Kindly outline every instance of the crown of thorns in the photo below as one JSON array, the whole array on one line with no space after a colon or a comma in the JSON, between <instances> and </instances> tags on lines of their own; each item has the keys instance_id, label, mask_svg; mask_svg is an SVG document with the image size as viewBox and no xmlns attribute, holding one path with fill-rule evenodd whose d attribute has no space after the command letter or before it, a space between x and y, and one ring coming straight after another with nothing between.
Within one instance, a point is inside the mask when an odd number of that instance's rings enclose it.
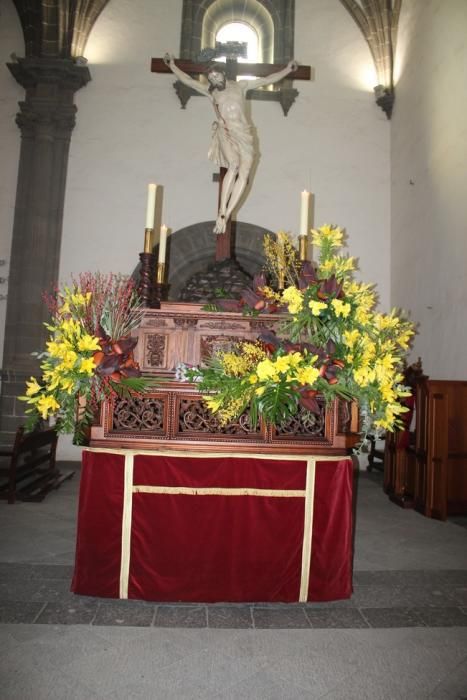
<instances>
[{"instance_id":1,"label":"crown of thorns","mask_svg":"<svg viewBox=\"0 0 467 700\"><path fill-rule=\"evenodd\" d=\"M204 71L205 74L208 75L213 72L220 73L225 77L226 75L226 69L224 65L219 63L215 63L213 62L208 65Z\"/></svg>"}]
</instances>

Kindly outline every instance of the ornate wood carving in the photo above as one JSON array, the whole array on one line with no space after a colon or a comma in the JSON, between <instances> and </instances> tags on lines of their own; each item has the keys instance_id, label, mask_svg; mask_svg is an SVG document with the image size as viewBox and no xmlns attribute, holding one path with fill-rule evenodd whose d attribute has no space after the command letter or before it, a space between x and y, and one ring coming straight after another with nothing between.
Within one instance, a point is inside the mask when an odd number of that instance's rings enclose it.
<instances>
[{"instance_id":1,"label":"ornate wood carving","mask_svg":"<svg viewBox=\"0 0 467 700\"><path fill-rule=\"evenodd\" d=\"M139 254L141 266L140 269L140 280L138 288L138 292L143 306L148 307L152 306L152 290L154 274L154 266L155 256L151 253L143 252ZM159 308L161 304L156 304L154 308Z\"/></svg>"},{"instance_id":2,"label":"ornate wood carving","mask_svg":"<svg viewBox=\"0 0 467 700\"><path fill-rule=\"evenodd\" d=\"M159 433L164 432L164 400L157 398L139 398L135 397L130 399L121 399L115 402L113 414L113 429L119 431L141 431L146 430Z\"/></svg>"},{"instance_id":3,"label":"ornate wood carving","mask_svg":"<svg viewBox=\"0 0 467 700\"><path fill-rule=\"evenodd\" d=\"M218 335L209 335L205 336L201 336L200 343L200 358L202 364L211 356L218 351L229 351L235 343L237 343L243 339L238 336Z\"/></svg>"},{"instance_id":4,"label":"ornate wood carving","mask_svg":"<svg viewBox=\"0 0 467 700\"><path fill-rule=\"evenodd\" d=\"M145 319L145 325L146 327L157 328L166 328L170 325L169 324L166 319L161 319L147 318L149 319Z\"/></svg>"},{"instance_id":5,"label":"ornate wood carving","mask_svg":"<svg viewBox=\"0 0 467 700\"><path fill-rule=\"evenodd\" d=\"M341 400L339 400L338 405L338 427L337 429L339 433L344 433L349 432L351 423L351 412L349 402Z\"/></svg>"},{"instance_id":6,"label":"ornate wood carving","mask_svg":"<svg viewBox=\"0 0 467 700\"><path fill-rule=\"evenodd\" d=\"M271 323L266 322L263 320L258 320L254 319L256 320L249 320L249 323L251 330L258 332L259 332L265 329L271 329Z\"/></svg>"},{"instance_id":7,"label":"ornate wood carving","mask_svg":"<svg viewBox=\"0 0 467 700\"><path fill-rule=\"evenodd\" d=\"M325 437L326 409L324 401L319 400L320 408L320 414L315 414L303 409L302 409L295 415L282 422L276 426L276 436L298 436Z\"/></svg>"},{"instance_id":8,"label":"ornate wood carving","mask_svg":"<svg viewBox=\"0 0 467 700\"><path fill-rule=\"evenodd\" d=\"M243 413L238 420L225 425L221 425L208 409L201 399L186 399L180 401L179 408L178 424L180 433L194 433L198 432L211 434L216 433L233 436L237 435L243 437L249 434L258 432L259 428L253 429L250 422L250 417L248 412Z\"/></svg>"},{"instance_id":9,"label":"ornate wood carving","mask_svg":"<svg viewBox=\"0 0 467 700\"><path fill-rule=\"evenodd\" d=\"M165 361L166 353L167 336L160 334L148 334L146 337L145 364L150 367L155 368L165 367L166 363Z\"/></svg>"},{"instance_id":10,"label":"ornate wood carving","mask_svg":"<svg viewBox=\"0 0 467 700\"><path fill-rule=\"evenodd\" d=\"M283 317L279 314L262 314L260 318L245 318L239 313L205 311L201 304L172 302L162 302L160 310L147 309L137 334L139 339L134 355L147 376L164 378L155 391L131 402L103 402L99 422L92 427L91 445L97 447L122 447L148 450L161 448L181 451L191 449L207 452L214 451L228 452L232 450L247 452L253 448L265 453L310 454L346 454L357 441L352 417L349 430L338 431L338 405L323 406L318 417L305 411L279 426L266 426L261 422L252 429L247 413L226 426L220 426L217 420L208 411L195 385L175 380L175 368L180 364L197 366L216 350L229 348L232 344L247 339L255 342L261 329L276 327ZM343 416L339 425L344 428L345 421Z\"/></svg>"},{"instance_id":11,"label":"ornate wood carving","mask_svg":"<svg viewBox=\"0 0 467 700\"><path fill-rule=\"evenodd\" d=\"M198 325L201 329L220 330L245 330L245 323L236 323L231 321L219 320L217 321L202 322Z\"/></svg>"},{"instance_id":12,"label":"ornate wood carving","mask_svg":"<svg viewBox=\"0 0 467 700\"><path fill-rule=\"evenodd\" d=\"M195 328L197 325L198 321L195 317L195 319L189 318L177 318L175 319L174 320L174 325L177 327L184 329Z\"/></svg>"}]
</instances>

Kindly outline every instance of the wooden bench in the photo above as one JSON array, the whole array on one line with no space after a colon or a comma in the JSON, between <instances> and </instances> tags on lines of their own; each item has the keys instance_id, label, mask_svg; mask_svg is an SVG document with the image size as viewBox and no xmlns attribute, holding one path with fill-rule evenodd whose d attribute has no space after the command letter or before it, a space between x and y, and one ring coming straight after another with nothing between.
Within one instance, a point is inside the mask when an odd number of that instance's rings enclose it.
<instances>
[{"instance_id":1,"label":"wooden bench","mask_svg":"<svg viewBox=\"0 0 467 700\"><path fill-rule=\"evenodd\" d=\"M384 470L384 457L385 451L384 447L381 448L377 447L377 439L375 435L371 434L367 436L370 444L370 448L368 454L368 460L367 471L371 473L374 468L378 471L383 472Z\"/></svg>"},{"instance_id":2,"label":"wooden bench","mask_svg":"<svg viewBox=\"0 0 467 700\"><path fill-rule=\"evenodd\" d=\"M50 490L55 489L66 479L70 478L74 473L73 469L62 473L56 468L56 451L58 436L55 430L51 429L42 430L26 433L23 427L19 427L16 433L14 444L11 449L0 448L0 498L5 499L11 504L17 499L24 501L41 501Z\"/></svg>"}]
</instances>

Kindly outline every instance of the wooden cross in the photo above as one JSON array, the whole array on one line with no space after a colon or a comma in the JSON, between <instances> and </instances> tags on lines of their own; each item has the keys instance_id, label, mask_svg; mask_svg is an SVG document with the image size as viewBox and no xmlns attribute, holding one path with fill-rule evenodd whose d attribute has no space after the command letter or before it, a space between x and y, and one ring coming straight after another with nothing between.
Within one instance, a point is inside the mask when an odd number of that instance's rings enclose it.
<instances>
[{"instance_id":1,"label":"wooden cross","mask_svg":"<svg viewBox=\"0 0 467 700\"><path fill-rule=\"evenodd\" d=\"M232 57L227 56L225 64L220 64L226 71L226 77L230 80L235 80L240 76L247 76L264 77L284 69L285 65L261 63L238 63L236 56ZM216 235L216 248L215 261L219 262L232 257L231 224L231 218L226 224L226 233ZM194 77L206 73L207 68L212 66L213 63L178 59L174 62L182 71ZM311 80L313 76L311 66L301 65L287 76L287 80ZM151 72L162 73L172 73L162 58L151 58ZM251 90L247 95L256 94L254 96L260 99L271 99L277 92L258 90ZM221 167L219 175L214 178L219 181L218 208L220 205L222 184L226 169ZM187 92L183 100L179 92L182 103L184 109L189 96L196 93L189 88L183 87ZM282 105L285 115L298 92L293 90L292 101L286 106Z\"/></svg>"}]
</instances>

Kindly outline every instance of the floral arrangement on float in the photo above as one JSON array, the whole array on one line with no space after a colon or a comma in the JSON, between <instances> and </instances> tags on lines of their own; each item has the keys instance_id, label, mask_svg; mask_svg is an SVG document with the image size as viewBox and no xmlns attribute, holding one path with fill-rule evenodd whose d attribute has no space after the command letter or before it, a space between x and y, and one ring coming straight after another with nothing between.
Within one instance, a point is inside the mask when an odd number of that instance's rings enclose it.
<instances>
[{"instance_id":1,"label":"floral arrangement on float","mask_svg":"<svg viewBox=\"0 0 467 700\"><path fill-rule=\"evenodd\" d=\"M29 404L26 428L31 430L41 421L54 420L57 433L73 433L75 443L82 444L100 402L106 398L145 392L149 387L152 381L142 377L138 366L133 357L133 351L138 339L130 337L132 330L140 324L143 309L133 281L130 277L96 273L82 273L70 286L66 286L45 299L51 313L51 322L44 324L50 334L44 353L33 353L40 359L42 376L39 381L33 377L28 381L25 396L18 397Z\"/></svg>"},{"instance_id":2,"label":"floral arrangement on float","mask_svg":"<svg viewBox=\"0 0 467 700\"><path fill-rule=\"evenodd\" d=\"M328 405L337 398L358 402L364 439L369 431L393 430L401 425L401 415L408 410L402 402L411 392L403 383L404 358L414 331L413 325L394 310L388 315L375 311L376 297L372 285L354 281L355 259L338 253L343 244L343 230L334 226L327 225L312 231L312 243L319 251L319 263L300 262L288 234L280 232L275 240L268 236L265 241L266 270L276 284L268 287L264 273L255 277L253 289L245 291L240 301L219 299L216 303L218 309L260 314L278 312L286 314L278 335L270 331L263 332L256 342L240 341L228 351L219 351L209 359L205 366L188 370L186 378L197 383L207 405L223 425L249 410L253 425L260 417L267 423L278 424L302 410L319 413L318 397L323 397Z\"/></svg>"}]
</instances>

